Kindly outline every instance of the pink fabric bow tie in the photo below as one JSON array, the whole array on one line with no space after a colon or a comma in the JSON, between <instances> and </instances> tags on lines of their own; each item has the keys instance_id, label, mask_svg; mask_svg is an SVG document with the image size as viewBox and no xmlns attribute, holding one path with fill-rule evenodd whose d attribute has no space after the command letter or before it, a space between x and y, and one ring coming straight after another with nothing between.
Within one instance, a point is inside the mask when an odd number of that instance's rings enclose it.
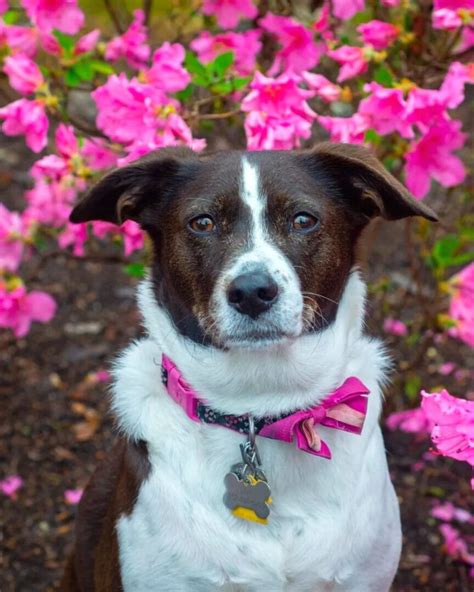
<instances>
[{"instance_id":1,"label":"pink fabric bow tie","mask_svg":"<svg viewBox=\"0 0 474 592\"><path fill-rule=\"evenodd\" d=\"M296 411L285 416L254 418L257 436L288 442L296 441L298 448L308 453L330 459L331 452L328 446L321 438L316 429L317 424L323 426L356 434L361 434L367 410L369 390L357 377L348 377L345 382L319 404L307 409ZM249 429L248 416L237 416L221 414L208 406L184 379L180 371L167 356L163 355L162 361L163 381L171 398L182 407L190 419L194 421L218 425L247 435Z\"/></svg>"},{"instance_id":2,"label":"pink fabric bow tie","mask_svg":"<svg viewBox=\"0 0 474 592\"><path fill-rule=\"evenodd\" d=\"M319 435L315 427L317 423L323 426L356 434L361 434L367 410L368 396L370 392L360 380L355 377L349 377L344 383L319 404L306 410L298 411L265 426L258 432L260 436L288 442L292 442L295 438L298 448L308 453L330 459L332 454L329 448Z\"/></svg>"}]
</instances>

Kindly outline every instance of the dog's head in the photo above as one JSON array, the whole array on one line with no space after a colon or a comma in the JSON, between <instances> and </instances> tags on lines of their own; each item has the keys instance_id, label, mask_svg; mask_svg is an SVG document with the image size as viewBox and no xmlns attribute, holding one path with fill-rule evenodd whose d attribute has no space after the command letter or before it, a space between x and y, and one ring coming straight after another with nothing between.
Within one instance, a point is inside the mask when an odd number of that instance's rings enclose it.
<instances>
[{"instance_id":1,"label":"dog's head","mask_svg":"<svg viewBox=\"0 0 474 592\"><path fill-rule=\"evenodd\" d=\"M152 239L154 253L152 276L156 300L169 314L179 332L195 341L225 348L240 347L258 347L295 338L304 333L321 330L335 318L339 300L354 262L356 245L362 229L376 215L391 220L418 215L434 221L438 218L430 208L419 202L365 149L358 146L324 143L308 151L291 152L273 151L253 152L229 151L200 156L185 148L163 149L105 176L74 209L71 215L71 222L99 220L121 223L128 219L136 220Z\"/></svg>"}]
</instances>

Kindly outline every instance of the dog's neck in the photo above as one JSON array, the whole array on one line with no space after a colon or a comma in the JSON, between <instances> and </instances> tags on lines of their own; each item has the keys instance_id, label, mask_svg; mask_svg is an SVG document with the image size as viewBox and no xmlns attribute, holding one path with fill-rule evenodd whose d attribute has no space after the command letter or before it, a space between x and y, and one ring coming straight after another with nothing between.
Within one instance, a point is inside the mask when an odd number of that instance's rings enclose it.
<instances>
[{"instance_id":1,"label":"dog's neck","mask_svg":"<svg viewBox=\"0 0 474 592\"><path fill-rule=\"evenodd\" d=\"M322 332L305 335L294 341L261 350L248 350L240 349L224 351L213 347L199 345L183 337L177 332L165 310L158 306L154 297L151 282L147 279L141 286L139 292L139 304L146 328L151 338L157 345L157 356L162 352L166 353L179 368L184 377L207 401L210 406L222 412L237 415L250 413L256 416L283 413L315 404L345 380L349 375L358 373L360 364L358 344L362 336L366 288L358 273L354 270L348 279L334 322ZM159 378L159 366L156 371Z\"/></svg>"}]
</instances>

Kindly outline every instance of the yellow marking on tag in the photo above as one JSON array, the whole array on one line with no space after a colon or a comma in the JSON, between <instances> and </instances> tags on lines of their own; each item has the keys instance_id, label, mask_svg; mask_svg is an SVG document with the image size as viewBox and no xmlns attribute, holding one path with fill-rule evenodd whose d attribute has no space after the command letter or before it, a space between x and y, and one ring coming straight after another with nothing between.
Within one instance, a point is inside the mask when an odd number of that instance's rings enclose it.
<instances>
[{"instance_id":1,"label":"yellow marking on tag","mask_svg":"<svg viewBox=\"0 0 474 592\"><path fill-rule=\"evenodd\" d=\"M232 514L237 518L258 523L264 525L268 524L268 519L263 519L257 516L254 510L242 507L239 506L232 511Z\"/></svg>"}]
</instances>

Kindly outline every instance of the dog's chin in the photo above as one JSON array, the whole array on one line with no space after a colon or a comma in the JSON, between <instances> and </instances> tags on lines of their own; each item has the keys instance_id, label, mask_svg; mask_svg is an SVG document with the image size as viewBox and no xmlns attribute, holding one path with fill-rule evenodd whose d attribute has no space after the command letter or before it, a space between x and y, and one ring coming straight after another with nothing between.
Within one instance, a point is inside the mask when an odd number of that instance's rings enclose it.
<instances>
[{"instance_id":1,"label":"dog's chin","mask_svg":"<svg viewBox=\"0 0 474 592\"><path fill-rule=\"evenodd\" d=\"M256 332L239 335L229 335L221 338L222 347L227 350L249 350L251 351L278 348L289 344L299 337L299 335L295 333L274 332L270 333L260 333Z\"/></svg>"}]
</instances>

